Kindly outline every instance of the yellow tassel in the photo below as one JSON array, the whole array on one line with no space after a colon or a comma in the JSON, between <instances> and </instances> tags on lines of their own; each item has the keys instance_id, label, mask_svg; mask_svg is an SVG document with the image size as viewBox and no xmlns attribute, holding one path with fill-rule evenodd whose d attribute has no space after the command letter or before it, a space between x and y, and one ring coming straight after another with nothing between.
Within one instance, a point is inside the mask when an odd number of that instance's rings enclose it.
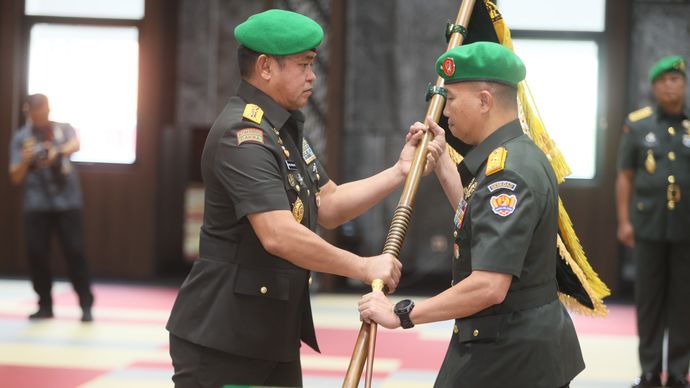
<instances>
[{"instance_id":1,"label":"yellow tassel","mask_svg":"<svg viewBox=\"0 0 690 388\"><path fill-rule=\"evenodd\" d=\"M603 316L607 314L606 308L602 301L604 297L610 295L610 291L590 265L578 238L573 228L572 223L559 196L559 225L560 235L557 242L557 246L561 255L577 276L594 305L594 310L580 304L576 299L564 294L559 295L563 304L572 311L589 315ZM550 137L546 130L526 81L522 81L518 86L518 95L519 115L522 126L538 147L543 151L553 167L558 183L562 183L571 171L561 152ZM490 0L484 0L500 43L513 50L511 34L496 6Z\"/></svg>"},{"instance_id":2,"label":"yellow tassel","mask_svg":"<svg viewBox=\"0 0 690 388\"><path fill-rule=\"evenodd\" d=\"M447 144L446 145L446 149L451 159L456 165L461 163L463 159L464 159L462 155L455 150L451 145Z\"/></svg>"}]
</instances>

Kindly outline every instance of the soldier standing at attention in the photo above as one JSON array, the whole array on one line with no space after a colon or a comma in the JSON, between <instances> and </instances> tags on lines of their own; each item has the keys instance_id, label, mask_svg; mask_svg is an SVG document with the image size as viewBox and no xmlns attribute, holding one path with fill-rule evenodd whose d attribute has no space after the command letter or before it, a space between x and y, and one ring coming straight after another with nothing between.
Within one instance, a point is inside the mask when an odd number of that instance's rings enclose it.
<instances>
[{"instance_id":1,"label":"soldier standing at attention","mask_svg":"<svg viewBox=\"0 0 690 388\"><path fill-rule=\"evenodd\" d=\"M442 154L434 170L455 212L454 251L452 262L453 281L450 288L439 294L416 304L406 299L394 305L379 291L362 296L359 308L361 318L368 322L372 320L388 328L410 328L417 324L455 319L455 325L448 349L434 386L438 388L499 388L510 387L549 388L566 387L584 367L578 340L570 316L558 299L556 282L558 213L558 188L555 175L545 155L522 130L517 111L517 84L526 77L523 63L510 49L492 42L478 42L451 49L436 61L436 71L446 81L447 99L443 114L447 117L451 133L473 147L462 162L474 178L464 189L457 169L447 153ZM434 133L443 132L430 118L426 123ZM410 133L426 130L424 124L414 123Z\"/></svg>"},{"instance_id":2,"label":"soldier standing at attention","mask_svg":"<svg viewBox=\"0 0 690 388\"><path fill-rule=\"evenodd\" d=\"M300 340L319 352L312 317L308 288L310 270L348 276L368 283L379 277L393 291L401 276L401 263L389 253L374 257L361 257L331 245L314 233L317 223L330 229L358 216L385 197L405 181L420 134L409 136L396 165L372 177L341 185L330 180L303 133L304 115L298 110L307 104L316 77L312 69L317 47L323 38L323 29L309 17L282 10L270 10L252 16L234 29L239 42L238 61L242 79L237 95L231 98L208 134L201 162L205 191L204 219L200 234L200 255L180 290L167 325L170 336L170 352L175 372L173 379L176 387L219 387L229 384L292 387L301 385ZM444 140L439 138L430 143L428 163L433 170L434 157L441 154Z\"/></svg>"},{"instance_id":3,"label":"soldier standing at attention","mask_svg":"<svg viewBox=\"0 0 690 388\"><path fill-rule=\"evenodd\" d=\"M690 387L687 378L690 361L690 280L690 169L690 110L684 105L687 82L685 72L686 62L681 56L669 56L660 60L651 68L649 75L656 106L643 108L631 113L627 117L619 150L616 190L618 217L618 238L623 244L632 247L636 269L635 294L639 343L639 357L642 373L639 380L633 387L661 387L663 333L668 332L668 374L667 387Z\"/></svg>"}]
</instances>

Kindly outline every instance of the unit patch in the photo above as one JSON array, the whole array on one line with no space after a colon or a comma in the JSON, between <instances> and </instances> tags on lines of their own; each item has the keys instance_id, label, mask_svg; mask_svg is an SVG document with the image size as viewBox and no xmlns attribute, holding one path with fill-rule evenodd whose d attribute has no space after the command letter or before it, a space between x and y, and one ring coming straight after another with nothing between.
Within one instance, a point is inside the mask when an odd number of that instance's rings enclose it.
<instances>
[{"instance_id":1,"label":"unit patch","mask_svg":"<svg viewBox=\"0 0 690 388\"><path fill-rule=\"evenodd\" d=\"M499 147L492 151L488 158L487 162L486 173L486 177L492 174L503 170L505 166L506 157L507 157L507 149L503 147Z\"/></svg>"},{"instance_id":2,"label":"unit patch","mask_svg":"<svg viewBox=\"0 0 690 388\"><path fill-rule=\"evenodd\" d=\"M243 114L243 118L247 119L258 124L260 124L262 120L263 114L263 110L258 106L254 104L246 104Z\"/></svg>"},{"instance_id":3,"label":"unit patch","mask_svg":"<svg viewBox=\"0 0 690 388\"><path fill-rule=\"evenodd\" d=\"M303 154L303 158L306 164L310 164L312 162L316 159L316 157L312 149L306 139L303 139L302 150Z\"/></svg>"},{"instance_id":4,"label":"unit patch","mask_svg":"<svg viewBox=\"0 0 690 388\"><path fill-rule=\"evenodd\" d=\"M493 212L501 217L505 217L511 214L515 211L517 203L517 198L515 195L499 194L501 195L491 197L490 202Z\"/></svg>"},{"instance_id":5,"label":"unit patch","mask_svg":"<svg viewBox=\"0 0 690 388\"><path fill-rule=\"evenodd\" d=\"M237 140L238 146L245 142L249 141L264 144L263 131L259 129L253 128L247 128L241 130L237 132Z\"/></svg>"},{"instance_id":6,"label":"unit patch","mask_svg":"<svg viewBox=\"0 0 690 388\"><path fill-rule=\"evenodd\" d=\"M488 186L488 191L493 192L500 189L506 189L512 191L514 191L516 187L516 183L509 181L499 181L489 184Z\"/></svg>"}]
</instances>

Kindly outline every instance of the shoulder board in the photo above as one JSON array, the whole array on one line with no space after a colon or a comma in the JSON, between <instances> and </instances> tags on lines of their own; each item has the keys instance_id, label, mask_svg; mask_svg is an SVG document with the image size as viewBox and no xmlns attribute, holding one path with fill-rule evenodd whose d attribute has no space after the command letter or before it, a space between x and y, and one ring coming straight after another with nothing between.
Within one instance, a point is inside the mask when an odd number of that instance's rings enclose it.
<instances>
[{"instance_id":1,"label":"shoulder board","mask_svg":"<svg viewBox=\"0 0 690 388\"><path fill-rule=\"evenodd\" d=\"M261 124L262 119L263 115L263 110L258 106L254 104L246 104L243 113L242 117L253 122L257 124Z\"/></svg>"},{"instance_id":2,"label":"shoulder board","mask_svg":"<svg viewBox=\"0 0 690 388\"><path fill-rule=\"evenodd\" d=\"M635 122L641 120L650 116L653 114L653 110L651 107L647 106L647 107L642 108L633 112L628 115L628 120L629 118L630 122Z\"/></svg>"},{"instance_id":3,"label":"shoulder board","mask_svg":"<svg viewBox=\"0 0 690 388\"><path fill-rule=\"evenodd\" d=\"M486 176L490 175L503 170L505 166L505 162L507 157L507 152L506 148L502 147L498 147L492 151L488 158L487 162L486 171Z\"/></svg>"}]
</instances>

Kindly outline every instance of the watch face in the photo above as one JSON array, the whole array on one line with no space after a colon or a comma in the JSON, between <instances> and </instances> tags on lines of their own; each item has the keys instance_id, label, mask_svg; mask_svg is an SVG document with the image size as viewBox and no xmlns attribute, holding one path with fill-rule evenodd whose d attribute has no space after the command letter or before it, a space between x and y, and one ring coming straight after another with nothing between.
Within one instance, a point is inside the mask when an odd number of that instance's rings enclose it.
<instances>
[{"instance_id":1,"label":"watch face","mask_svg":"<svg viewBox=\"0 0 690 388\"><path fill-rule=\"evenodd\" d=\"M394 311L396 314L400 314L409 313L413 306L414 306L414 302L408 299L407 299L399 301L396 305L395 304Z\"/></svg>"}]
</instances>

